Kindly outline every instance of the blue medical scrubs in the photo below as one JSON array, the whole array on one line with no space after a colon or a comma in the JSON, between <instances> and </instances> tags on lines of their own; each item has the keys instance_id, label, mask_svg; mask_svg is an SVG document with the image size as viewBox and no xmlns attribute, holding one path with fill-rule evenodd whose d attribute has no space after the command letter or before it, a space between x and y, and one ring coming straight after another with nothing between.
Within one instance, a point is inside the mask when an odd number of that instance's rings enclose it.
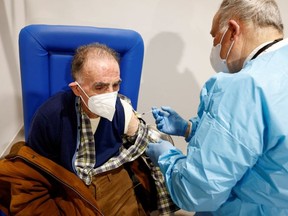
<instances>
[{"instance_id":1,"label":"blue medical scrubs","mask_svg":"<svg viewBox=\"0 0 288 216\"><path fill-rule=\"evenodd\" d=\"M238 73L232 74L218 73L207 81L201 92L200 104L197 117L190 119L193 124L192 136L187 146L187 156L175 148L160 156L159 161L160 168L165 175L167 186L174 201L181 209L198 212L208 211L213 215L227 216L232 215L239 216L256 215L275 216L288 215L288 88L288 40L277 43L278 48L260 55L255 59L246 63L244 68Z\"/></svg>"}]
</instances>

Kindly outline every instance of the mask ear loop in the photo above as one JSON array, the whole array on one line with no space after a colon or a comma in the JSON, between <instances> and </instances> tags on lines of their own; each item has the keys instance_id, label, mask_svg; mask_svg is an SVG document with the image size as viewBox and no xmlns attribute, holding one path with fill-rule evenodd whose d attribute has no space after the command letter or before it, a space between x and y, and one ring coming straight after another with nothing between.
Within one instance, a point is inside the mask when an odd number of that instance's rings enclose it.
<instances>
[{"instance_id":1,"label":"mask ear loop","mask_svg":"<svg viewBox=\"0 0 288 216\"><path fill-rule=\"evenodd\" d=\"M227 59L233 47L235 41L233 39L233 41L228 51L226 56L225 61L227 61Z\"/></svg>"},{"instance_id":2,"label":"mask ear loop","mask_svg":"<svg viewBox=\"0 0 288 216\"><path fill-rule=\"evenodd\" d=\"M78 86L88 99L90 98L86 93L84 90L76 80L75 82L77 86ZM82 101L89 110L90 110L88 106L85 101L81 95L78 96L80 97Z\"/></svg>"},{"instance_id":3,"label":"mask ear loop","mask_svg":"<svg viewBox=\"0 0 288 216\"><path fill-rule=\"evenodd\" d=\"M226 57L225 56L225 61L227 61L227 59L231 51L231 50L233 47L235 41L233 40L232 44L231 45L228 50ZM223 35L221 39L219 44L222 46L222 44L224 37L226 34L228 30L228 27L223 34Z\"/></svg>"},{"instance_id":4,"label":"mask ear loop","mask_svg":"<svg viewBox=\"0 0 288 216\"><path fill-rule=\"evenodd\" d=\"M81 90L85 95L88 99L89 97L84 90L76 80L75 82L76 84Z\"/></svg>"},{"instance_id":5,"label":"mask ear loop","mask_svg":"<svg viewBox=\"0 0 288 216\"><path fill-rule=\"evenodd\" d=\"M225 36L228 30L228 27L223 34L219 43L222 47L222 43Z\"/></svg>"}]
</instances>

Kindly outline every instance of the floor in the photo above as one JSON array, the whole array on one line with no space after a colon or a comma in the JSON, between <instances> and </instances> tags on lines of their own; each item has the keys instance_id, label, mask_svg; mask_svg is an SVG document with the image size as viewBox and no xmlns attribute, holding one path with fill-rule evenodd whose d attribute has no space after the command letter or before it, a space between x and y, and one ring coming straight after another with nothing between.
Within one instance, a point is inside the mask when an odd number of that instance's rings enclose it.
<instances>
[{"instance_id":1,"label":"floor","mask_svg":"<svg viewBox=\"0 0 288 216\"><path fill-rule=\"evenodd\" d=\"M23 141L25 140L24 135L25 137L24 132L24 128L22 127L19 131L15 137L11 142L2 153L0 151L0 158L4 157L6 155L10 152L11 146L15 143L19 141Z\"/></svg>"}]
</instances>

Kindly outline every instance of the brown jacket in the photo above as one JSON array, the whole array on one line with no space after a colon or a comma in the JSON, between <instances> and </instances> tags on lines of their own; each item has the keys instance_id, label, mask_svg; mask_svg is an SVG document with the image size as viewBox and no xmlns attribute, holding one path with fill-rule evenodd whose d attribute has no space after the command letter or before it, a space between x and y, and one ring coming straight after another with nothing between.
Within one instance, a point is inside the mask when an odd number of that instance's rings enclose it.
<instances>
[{"instance_id":1,"label":"brown jacket","mask_svg":"<svg viewBox=\"0 0 288 216\"><path fill-rule=\"evenodd\" d=\"M0 161L0 209L7 215L44 215L91 216L98 216L102 215L93 196L82 181L74 174L53 162L35 152L30 148L26 146L24 142L18 142L13 147L10 154Z\"/></svg>"}]
</instances>

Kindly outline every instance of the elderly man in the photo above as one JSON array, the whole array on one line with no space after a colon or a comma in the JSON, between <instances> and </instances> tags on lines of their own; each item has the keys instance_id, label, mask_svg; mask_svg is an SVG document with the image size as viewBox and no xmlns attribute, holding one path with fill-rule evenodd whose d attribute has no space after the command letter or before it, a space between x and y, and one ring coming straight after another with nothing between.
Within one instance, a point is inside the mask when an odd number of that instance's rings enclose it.
<instances>
[{"instance_id":1,"label":"elderly man","mask_svg":"<svg viewBox=\"0 0 288 216\"><path fill-rule=\"evenodd\" d=\"M47 100L36 112L30 130L27 145L15 147L12 154L8 155L5 160L0 160L0 207L6 214L19 215L104 215L110 216L123 215L139 216L150 215L151 211L158 210L161 215L173 212L179 209L172 201L165 186L163 177L160 171L144 154L150 136L159 132L146 125L131 105L129 99L118 93L121 81L118 53L104 44L95 43L78 47L72 62L72 76L74 81L69 84L71 90L59 92Z\"/></svg>"},{"instance_id":2,"label":"elderly man","mask_svg":"<svg viewBox=\"0 0 288 216\"><path fill-rule=\"evenodd\" d=\"M283 26L277 5L274 0L224 0L213 19L211 34L214 39L214 45L211 52L211 63L217 74L207 81L201 92L200 103L197 116L187 121L169 107L154 108L153 113L159 130L166 133L185 137L188 143L187 156L166 141L148 145L147 153L155 164L158 164L165 177L167 185L173 200L180 207L189 211L195 211L200 215L205 212L212 215L254 215L288 215L288 187L287 183L288 175L288 165L287 161L288 149L288 120L287 116L288 98L288 39L283 40Z\"/></svg>"}]
</instances>

